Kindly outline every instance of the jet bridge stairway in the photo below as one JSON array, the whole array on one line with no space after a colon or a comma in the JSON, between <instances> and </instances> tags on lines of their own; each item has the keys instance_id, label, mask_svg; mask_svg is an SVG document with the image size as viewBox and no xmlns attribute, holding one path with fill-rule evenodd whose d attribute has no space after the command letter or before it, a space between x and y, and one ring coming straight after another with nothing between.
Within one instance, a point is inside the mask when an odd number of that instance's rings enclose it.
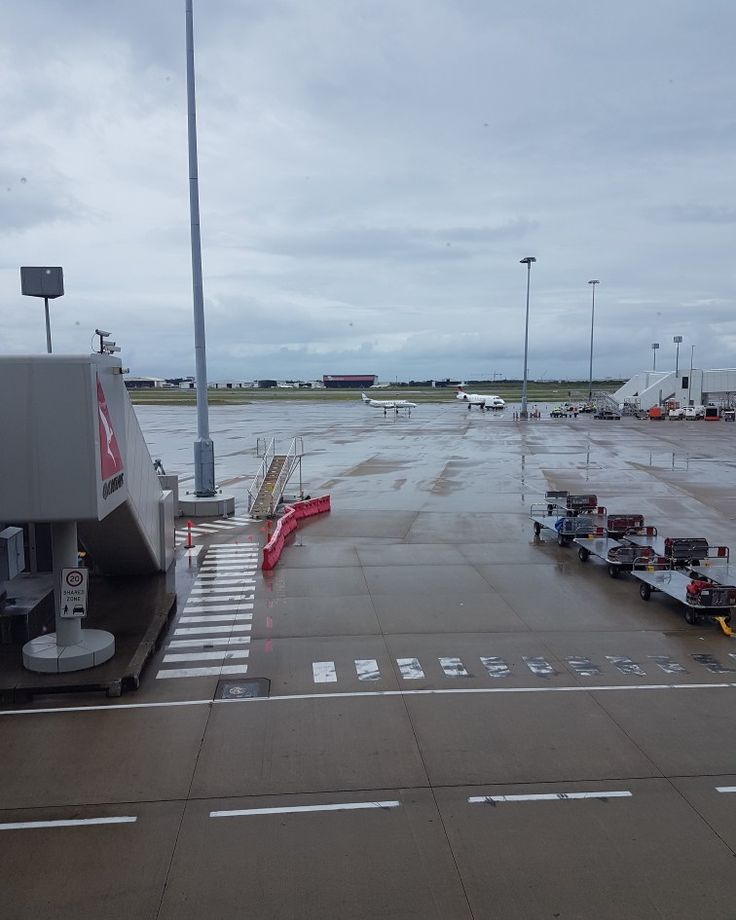
<instances>
[{"instance_id":1,"label":"jet bridge stairway","mask_svg":"<svg viewBox=\"0 0 736 920\"><path fill-rule=\"evenodd\" d=\"M265 446L261 465L248 491L248 507L250 516L257 519L268 517L274 514L282 498L287 485L298 468L300 475L300 493L301 491L301 463L303 455L303 438L295 437L286 453L277 453L276 441L274 437ZM261 443L259 438L258 450Z\"/></svg>"}]
</instances>

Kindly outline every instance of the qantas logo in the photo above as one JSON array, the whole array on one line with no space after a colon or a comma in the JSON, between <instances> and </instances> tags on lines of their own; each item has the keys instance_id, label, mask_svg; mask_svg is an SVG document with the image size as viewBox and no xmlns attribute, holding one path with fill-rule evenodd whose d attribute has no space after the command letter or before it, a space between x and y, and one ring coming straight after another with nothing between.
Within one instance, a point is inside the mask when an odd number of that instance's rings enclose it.
<instances>
[{"instance_id":1,"label":"qantas logo","mask_svg":"<svg viewBox=\"0 0 736 920\"><path fill-rule=\"evenodd\" d=\"M101 477L103 481L119 476L122 485L122 477L123 463L111 420L104 393L98 378L97 383L98 417L100 448L100 455ZM106 495L104 485L102 495L106 498L112 491L116 491L119 486L114 489L108 489Z\"/></svg>"}]
</instances>

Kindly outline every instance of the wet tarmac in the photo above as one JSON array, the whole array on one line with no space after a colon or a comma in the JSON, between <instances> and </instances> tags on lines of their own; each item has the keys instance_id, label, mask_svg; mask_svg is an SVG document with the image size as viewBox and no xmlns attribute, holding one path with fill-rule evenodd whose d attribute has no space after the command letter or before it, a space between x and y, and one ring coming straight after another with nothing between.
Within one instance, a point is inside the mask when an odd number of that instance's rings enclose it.
<instances>
[{"instance_id":1,"label":"wet tarmac","mask_svg":"<svg viewBox=\"0 0 736 920\"><path fill-rule=\"evenodd\" d=\"M180 531L177 570L179 612L137 692L114 701L95 696L41 700L1 715L4 745L0 807L4 916L71 918L441 918L735 918L734 858L736 851L736 644L709 622L688 626L677 603L658 594L644 604L631 576L610 579L603 565L557 545L551 534L535 540L528 510L551 487L594 493L611 512L642 513L661 535L698 536L736 547L736 426L723 423L577 419L513 422L510 413L469 413L460 405L426 405L399 419L352 403L324 405L298 402L211 409L219 477L238 497L234 521L210 521L187 556ZM305 437L304 491L332 496L332 513L303 524L272 574L257 565L266 527L246 520L245 489L257 467L256 438L275 435L286 445L294 434ZM138 408L152 454L190 486L194 409ZM218 686L258 678L270 696L218 698Z\"/></svg>"}]
</instances>

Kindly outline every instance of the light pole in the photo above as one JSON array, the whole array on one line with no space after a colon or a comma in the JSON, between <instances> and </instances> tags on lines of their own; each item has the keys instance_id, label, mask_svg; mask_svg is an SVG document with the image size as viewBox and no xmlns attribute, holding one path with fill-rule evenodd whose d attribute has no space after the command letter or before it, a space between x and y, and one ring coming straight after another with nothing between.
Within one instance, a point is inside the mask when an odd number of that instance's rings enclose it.
<instances>
[{"instance_id":1,"label":"light pole","mask_svg":"<svg viewBox=\"0 0 736 920\"><path fill-rule=\"evenodd\" d=\"M526 314L525 328L524 362L522 394L520 418L524 419L528 419L527 402L528 351L529 308L530 296L530 276L532 263L536 262L536 257L524 257L519 264L526 264L527 268Z\"/></svg>"},{"instance_id":2,"label":"light pole","mask_svg":"<svg viewBox=\"0 0 736 920\"><path fill-rule=\"evenodd\" d=\"M195 492L196 497L210 497L215 496L214 446L209 433L205 327L202 273L199 203L195 84L192 0L186 0L185 10L186 24L186 52L188 131L190 217L193 294L197 421L197 438L194 444Z\"/></svg>"},{"instance_id":3,"label":"light pole","mask_svg":"<svg viewBox=\"0 0 736 920\"><path fill-rule=\"evenodd\" d=\"M688 406L692 405L691 395L691 391L693 366L693 361L694 351L695 345L691 345L691 349L690 368L688 380Z\"/></svg>"},{"instance_id":4,"label":"light pole","mask_svg":"<svg viewBox=\"0 0 736 920\"><path fill-rule=\"evenodd\" d=\"M656 352L660 347L659 343L652 343L651 347L653 352L653 372L656 372Z\"/></svg>"},{"instance_id":5,"label":"light pole","mask_svg":"<svg viewBox=\"0 0 736 920\"><path fill-rule=\"evenodd\" d=\"M683 340L683 336L674 336L673 341L676 345L676 358L675 377L677 377L679 372L679 352L680 344Z\"/></svg>"},{"instance_id":6,"label":"light pole","mask_svg":"<svg viewBox=\"0 0 736 920\"><path fill-rule=\"evenodd\" d=\"M592 403L592 390L593 368L593 353L594 331L595 303L595 292L596 286L601 282L598 280L591 280L587 283L592 286L592 305L591 326L590 349L589 385L589 403Z\"/></svg>"}]
</instances>

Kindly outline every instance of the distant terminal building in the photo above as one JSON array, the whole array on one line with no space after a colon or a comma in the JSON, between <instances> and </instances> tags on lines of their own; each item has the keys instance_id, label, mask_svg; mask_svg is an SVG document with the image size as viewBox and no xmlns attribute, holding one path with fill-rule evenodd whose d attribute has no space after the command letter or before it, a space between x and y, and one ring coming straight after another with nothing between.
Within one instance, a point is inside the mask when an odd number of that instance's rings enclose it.
<instances>
[{"instance_id":1,"label":"distant terminal building","mask_svg":"<svg viewBox=\"0 0 736 920\"><path fill-rule=\"evenodd\" d=\"M671 401L682 407L690 405L713 405L723 408L733 408L736 404L736 368L716 369L703 369L693 368L692 372L686 367L677 373L654 371L637 374L611 395L622 406L627 406L645 411L655 406L664 404Z\"/></svg>"},{"instance_id":2,"label":"distant terminal building","mask_svg":"<svg viewBox=\"0 0 736 920\"><path fill-rule=\"evenodd\" d=\"M344 388L367 389L373 386L377 379L377 375L323 375L323 383L326 388Z\"/></svg>"}]
</instances>

